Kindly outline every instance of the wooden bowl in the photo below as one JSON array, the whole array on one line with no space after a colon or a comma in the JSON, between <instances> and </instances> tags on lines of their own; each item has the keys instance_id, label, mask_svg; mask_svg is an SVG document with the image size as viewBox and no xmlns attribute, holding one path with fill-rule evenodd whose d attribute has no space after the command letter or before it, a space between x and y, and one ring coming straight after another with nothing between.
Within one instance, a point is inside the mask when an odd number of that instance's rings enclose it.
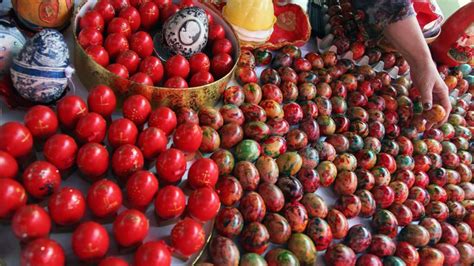
<instances>
[{"instance_id":1,"label":"wooden bowl","mask_svg":"<svg viewBox=\"0 0 474 266\"><path fill-rule=\"evenodd\" d=\"M198 109L203 106L211 106L216 104L231 78L237 66L238 59L240 55L240 48L238 39L232 28L216 9L209 5L195 1L195 5L206 10L214 17L214 21L221 24L224 28L226 32L226 37L231 41L234 48L232 55L234 61L234 65L231 71L223 77L212 83L203 86L186 88L170 88L144 85L120 77L109 71L94 61L79 44L77 38L79 31L79 19L87 11L93 8L98 0L86 0L81 3L76 10L73 20L73 29L75 46L74 49L74 62L77 73L81 81L88 90L97 85L102 84L109 86L114 90L120 102L130 95L140 94L148 98L153 106L168 106L173 108L182 107L190 107L194 109Z\"/></svg>"}]
</instances>

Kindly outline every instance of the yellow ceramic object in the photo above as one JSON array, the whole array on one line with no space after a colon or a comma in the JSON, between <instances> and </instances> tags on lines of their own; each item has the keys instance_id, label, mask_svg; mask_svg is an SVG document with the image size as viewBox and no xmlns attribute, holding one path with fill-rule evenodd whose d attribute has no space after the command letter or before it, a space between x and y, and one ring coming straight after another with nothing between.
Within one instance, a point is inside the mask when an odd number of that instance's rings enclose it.
<instances>
[{"instance_id":1,"label":"yellow ceramic object","mask_svg":"<svg viewBox=\"0 0 474 266\"><path fill-rule=\"evenodd\" d=\"M74 7L74 0L12 0L12 6L17 16L24 25L30 29L35 31L40 30L43 28L56 28L58 29L63 27L70 21Z\"/></svg>"},{"instance_id":2,"label":"yellow ceramic object","mask_svg":"<svg viewBox=\"0 0 474 266\"><path fill-rule=\"evenodd\" d=\"M232 24L239 27L243 28L247 30L256 31L267 30L273 28L274 23L276 22L276 18L274 14L274 9L272 0L228 0L222 11L223 16Z\"/></svg>"}]
</instances>

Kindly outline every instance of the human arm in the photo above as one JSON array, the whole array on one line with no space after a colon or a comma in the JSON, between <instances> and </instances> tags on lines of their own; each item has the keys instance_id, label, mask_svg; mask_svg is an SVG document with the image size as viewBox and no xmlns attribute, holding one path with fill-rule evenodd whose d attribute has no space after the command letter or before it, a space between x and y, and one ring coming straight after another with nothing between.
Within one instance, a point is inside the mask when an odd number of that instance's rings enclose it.
<instances>
[{"instance_id":1,"label":"human arm","mask_svg":"<svg viewBox=\"0 0 474 266\"><path fill-rule=\"evenodd\" d=\"M411 69L411 77L415 86L421 94L423 105L425 110L431 109L433 103L442 105L445 109L447 114L451 112L451 107L448 89L438 72L435 64L432 60L430 51L419 26L410 0L362 0L358 1L354 1L356 8L364 10L367 16L368 31L371 36L380 35L383 33L387 40L400 52L410 65ZM447 115L439 125L445 122L448 118Z\"/></svg>"}]
</instances>

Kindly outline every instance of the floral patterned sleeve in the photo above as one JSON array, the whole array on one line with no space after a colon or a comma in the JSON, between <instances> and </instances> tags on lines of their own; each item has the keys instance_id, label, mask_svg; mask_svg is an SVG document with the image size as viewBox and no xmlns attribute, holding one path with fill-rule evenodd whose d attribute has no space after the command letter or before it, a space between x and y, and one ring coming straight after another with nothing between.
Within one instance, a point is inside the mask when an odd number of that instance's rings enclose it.
<instances>
[{"instance_id":1,"label":"floral patterned sleeve","mask_svg":"<svg viewBox=\"0 0 474 266\"><path fill-rule=\"evenodd\" d=\"M383 30L388 24L393 23L411 16L415 14L411 1L412 0L357 0L353 1L356 9L364 10L367 16L366 21L368 25L367 31L371 37L377 36L382 34Z\"/></svg>"}]
</instances>

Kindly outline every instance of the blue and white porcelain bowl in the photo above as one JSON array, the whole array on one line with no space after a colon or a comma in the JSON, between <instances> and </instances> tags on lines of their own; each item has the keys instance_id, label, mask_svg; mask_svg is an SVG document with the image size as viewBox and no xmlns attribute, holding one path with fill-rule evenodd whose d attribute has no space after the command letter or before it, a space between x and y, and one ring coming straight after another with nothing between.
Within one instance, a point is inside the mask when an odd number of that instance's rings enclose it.
<instances>
[{"instance_id":1,"label":"blue and white porcelain bowl","mask_svg":"<svg viewBox=\"0 0 474 266\"><path fill-rule=\"evenodd\" d=\"M7 73L12 63L13 58L17 56L26 42L25 38L17 28L5 21L0 21L0 76L1 76Z\"/></svg>"},{"instance_id":2,"label":"blue and white porcelain bowl","mask_svg":"<svg viewBox=\"0 0 474 266\"><path fill-rule=\"evenodd\" d=\"M69 52L66 43L62 34L56 30L52 29L45 29L38 33L27 42L17 57L13 60L13 64L11 68L11 76L13 85L19 94L24 98L32 102L45 104L54 102L62 96L67 86L68 78L70 74L69 59Z\"/></svg>"}]
</instances>

